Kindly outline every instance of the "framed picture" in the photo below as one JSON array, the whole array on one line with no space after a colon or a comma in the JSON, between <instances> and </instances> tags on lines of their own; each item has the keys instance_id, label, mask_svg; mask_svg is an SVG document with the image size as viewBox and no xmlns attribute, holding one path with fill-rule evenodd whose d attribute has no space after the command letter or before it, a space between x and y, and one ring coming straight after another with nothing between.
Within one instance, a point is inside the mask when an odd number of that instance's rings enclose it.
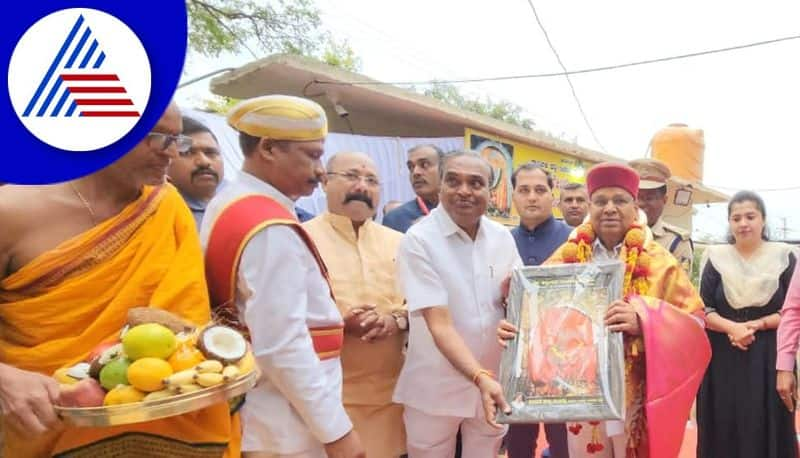
<instances>
[{"instance_id":1,"label":"framed picture","mask_svg":"<svg viewBox=\"0 0 800 458\"><path fill-rule=\"evenodd\" d=\"M511 415L499 414L498 421L502 423L522 423L606 420L620 420L624 418L624 353L622 333L609 332L603 321L609 304L622 297L624 263L615 260L606 262L517 268L512 275L507 314L507 319L519 329L517 337L511 341L502 356L500 378L506 399L513 406Z\"/></svg>"}]
</instances>

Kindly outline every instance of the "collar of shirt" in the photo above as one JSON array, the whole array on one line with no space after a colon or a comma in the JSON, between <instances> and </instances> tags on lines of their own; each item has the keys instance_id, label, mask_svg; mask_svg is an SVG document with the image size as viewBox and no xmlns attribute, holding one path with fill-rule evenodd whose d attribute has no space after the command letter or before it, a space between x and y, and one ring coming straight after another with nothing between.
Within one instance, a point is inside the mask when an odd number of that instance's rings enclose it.
<instances>
[{"instance_id":1,"label":"collar of shirt","mask_svg":"<svg viewBox=\"0 0 800 458\"><path fill-rule=\"evenodd\" d=\"M652 233L655 237L661 237L665 235L663 224L663 219L659 218L656 222L650 229Z\"/></svg>"},{"instance_id":2,"label":"collar of shirt","mask_svg":"<svg viewBox=\"0 0 800 458\"><path fill-rule=\"evenodd\" d=\"M528 230L521 222L519 226L519 230L525 235L541 235L549 233L552 229L556 220L552 215L545 220L537 226L532 230Z\"/></svg>"},{"instance_id":3,"label":"collar of shirt","mask_svg":"<svg viewBox=\"0 0 800 458\"><path fill-rule=\"evenodd\" d=\"M288 211L293 215L296 215L293 201L287 196L270 184L246 172L242 171L239 177L240 182L256 192L267 195L273 198Z\"/></svg>"},{"instance_id":4,"label":"collar of shirt","mask_svg":"<svg viewBox=\"0 0 800 458\"><path fill-rule=\"evenodd\" d=\"M618 259L622 246L622 242L614 246L613 250L609 250L603 245L598 236L595 240L592 247L593 257L596 260L609 260Z\"/></svg>"},{"instance_id":5,"label":"collar of shirt","mask_svg":"<svg viewBox=\"0 0 800 458\"><path fill-rule=\"evenodd\" d=\"M355 243L360 235L369 230L370 224L376 224L370 219L367 220L360 226L357 235L353 226L352 221L349 217L328 212L324 212L323 216L325 219L333 228L347 239Z\"/></svg>"},{"instance_id":6,"label":"collar of shirt","mask_svg":"<svg viewBox=\"0 0 800 458\"><path fill-rule=\"evenodd\" d=\"M441 207L436 207L429 215L435 217L444 236L447 237L451 236L455 234L467 240L472 240L466 232L455 223L447 212ZM483 230L483 217L482 215L476 235L475 240L481 237Z\"/></svg>"},{"instance_id":7,"label":"collar of shirt","mask_svg":"<svg viewBox=\"0 0 800 458\"><path fill-rule=\"evenodd\" d=\"M179 190L179 191L185 202L190 209L194 211L205 211L206 207L207 207L208 201L199 200L191 197Z\"/></svg>"}]
</instances>

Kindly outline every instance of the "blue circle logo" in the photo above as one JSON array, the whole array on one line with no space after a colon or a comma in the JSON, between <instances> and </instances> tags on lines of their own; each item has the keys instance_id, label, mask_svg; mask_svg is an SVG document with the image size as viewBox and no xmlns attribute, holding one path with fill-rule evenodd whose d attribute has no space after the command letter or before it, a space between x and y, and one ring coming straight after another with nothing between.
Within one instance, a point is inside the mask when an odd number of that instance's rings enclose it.
<instances>
[{"instance_id":1,"label":"blue circle logo","mask_svg":"<svg viewBox=\"0 0 800 458\"><path fill-rule=\"evenodd\" d=\"M11 137L0 171L0 182L24 184L46 184L73 179L99 170L131 150L153 127L170 101L179 80L186 52L186 7L183 1L161 1L157 2L95 2L97 7L65 8L45 12L31 4L30 11L20 11L31 21L10 26L4 30L3 49L7 64L8 94L0 107L6 132Z\"/></svg>"}]
</instances>

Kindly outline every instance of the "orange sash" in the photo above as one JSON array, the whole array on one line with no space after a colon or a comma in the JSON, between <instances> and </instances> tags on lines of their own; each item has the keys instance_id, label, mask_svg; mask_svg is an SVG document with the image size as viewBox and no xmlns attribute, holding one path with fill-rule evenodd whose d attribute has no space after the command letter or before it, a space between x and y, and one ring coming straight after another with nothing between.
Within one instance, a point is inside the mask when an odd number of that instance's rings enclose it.
<instances>
[{"instance_id":1,"label":"orange sash","mask_svg":"<svg viewBox=\"0 0 800 458\"><path fill-rule=\"evenodd\" d=\"M182 198L172 185L145 187L140 198L126 207L117 215L43 253L0 282L0 361L18 368L48 375L57 369L83 360L99 343L116 340L131 308L146 305L167 310L199 325L209 322L208 292L202 270L202 255L194 221ZM226 403L221 402L203 410L153 421L102 428L70 427L54 430L42 436L34 436L6 422L4 451L0 453L7 457L36 457L64 453L71 456L107 456L114 452L138 451L139 456L155 456L147 450L165 451L160 456L220 456L227 446L229 456L239 456L233 443L238 443L240 433Z\"/></svg>"},{"instance_id":2,"label":"orange sash","mask_svg":"<svg viewBox=\"0 0 800 458\"><path fill-rule=\"evenodd\" d=\"M255 194L242 197L230 203L222 210L212 226L205 257L206 274L214 317L216 321L241 330L249 339L249 330L239 315L235 302L237 274L242 253L250 239L261 230L273 225L283 225L291 227L300 237L314 257L322 275L330 286L328 271L313 241L299 223L295 216L273 199L267 196ZM314 328L310 328L314 349L321 360L339 357L343 343L343 325Z\"/></svg>"}]
</instances>

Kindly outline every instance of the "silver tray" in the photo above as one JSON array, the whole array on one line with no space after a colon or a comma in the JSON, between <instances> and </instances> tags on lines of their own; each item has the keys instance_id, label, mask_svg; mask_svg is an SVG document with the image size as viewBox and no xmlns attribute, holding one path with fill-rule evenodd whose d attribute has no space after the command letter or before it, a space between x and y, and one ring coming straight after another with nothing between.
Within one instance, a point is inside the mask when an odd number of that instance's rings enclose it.
<instances>
[{"instance_id":1,"label":"silver tray","mask_svg":"<svg viewBox=\"0 0 800 458\"><path fill-rule=\"evenodd\" d=\"M202 409L218 403L223 402L245 393L255 386L259 377L259 371L255 369L233 381L189 393L176 395L171 397L153 401L141 402L104 407L74 408L55 406L56 413L67 423L73 426L88 427L104 427L150 421L178 415Z\"/></svg>"}]
</instances>

